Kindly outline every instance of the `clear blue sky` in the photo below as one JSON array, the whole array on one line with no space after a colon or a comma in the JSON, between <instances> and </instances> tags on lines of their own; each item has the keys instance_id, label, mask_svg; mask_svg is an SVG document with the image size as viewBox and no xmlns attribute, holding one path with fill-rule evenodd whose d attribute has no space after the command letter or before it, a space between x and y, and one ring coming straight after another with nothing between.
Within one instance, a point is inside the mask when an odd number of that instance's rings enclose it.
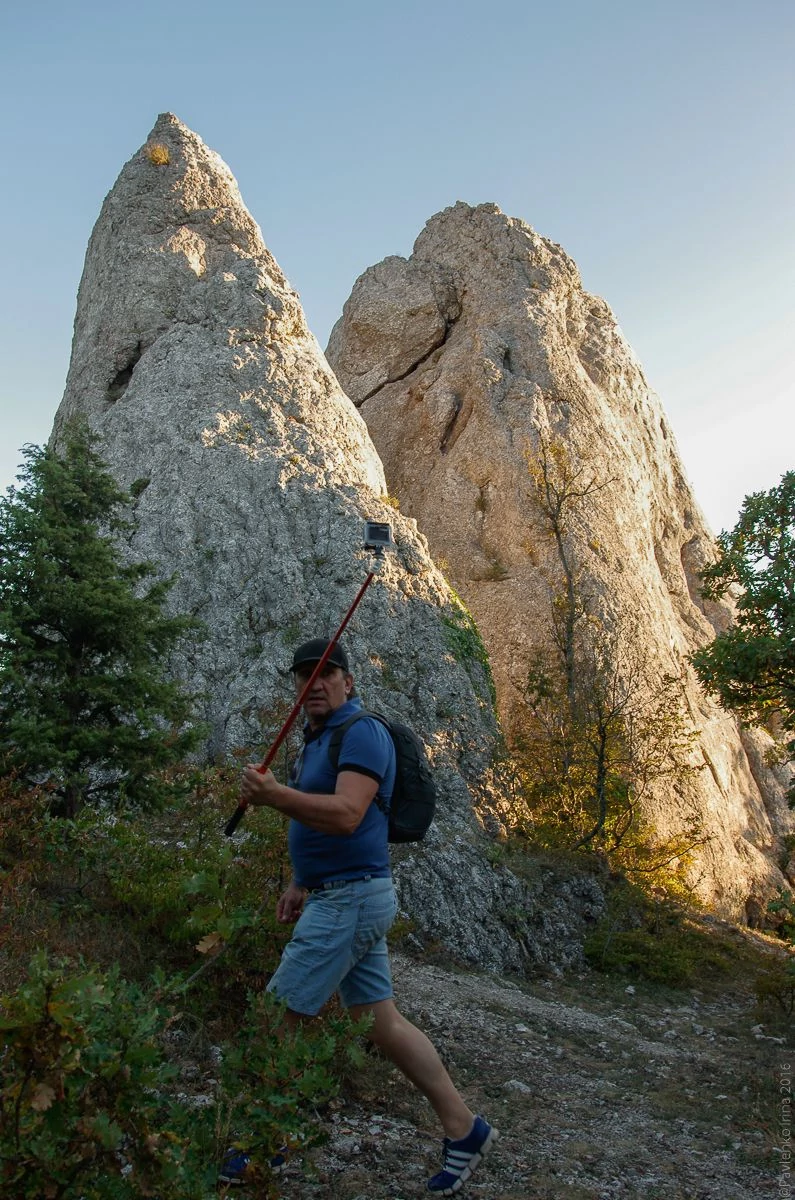
<instances>
[{"instance_id":1,"label":"clear blue sky","mask_svg":"<svg viewBox=\"0 0 795 1200\"><path fill-rule=\"evenodd\" d=\"M41 0L36 6L6 5L0 18L0 68L3 264L0 292L0 489L13 480L22 443L46 441L64 387L75 301L87 240L104 198L126 160L144 142L159 111L172 110L228 162L270 249L301 296L310 326L324 344L358 273L390 253L407 255L427 218L452 202L493 202L562 245L580 267L585 287L609 301L669 414L695 492L715 530L732 525L744 493L772 486L795 464L795 146L795 4L790 0L669 0L423 2L238 0L235 4L141 0L134 4Z\"/></svg>"}]
</instances>

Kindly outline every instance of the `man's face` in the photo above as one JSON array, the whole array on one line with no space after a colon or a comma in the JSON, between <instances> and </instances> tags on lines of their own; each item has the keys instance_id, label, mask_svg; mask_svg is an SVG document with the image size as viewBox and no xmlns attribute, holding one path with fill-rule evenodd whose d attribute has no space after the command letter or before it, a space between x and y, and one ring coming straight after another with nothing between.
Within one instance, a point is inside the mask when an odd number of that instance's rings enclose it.
<instances>
[{"instance_id":1,"label":"man's face","mask_svg":"<svg viewBox=\"0 0 795 1200\"><path fill-rule=\"evenodd\" d=\"M337 666L327 663L313 683L312 687L304 702L304 711L311 726L316 727L323 724L330 714L347 701L353 682L352 676ZM301 692L309 679L316 664L307 664L295 670L295 683L297 694Z\"/></svg>"}]
</instances>

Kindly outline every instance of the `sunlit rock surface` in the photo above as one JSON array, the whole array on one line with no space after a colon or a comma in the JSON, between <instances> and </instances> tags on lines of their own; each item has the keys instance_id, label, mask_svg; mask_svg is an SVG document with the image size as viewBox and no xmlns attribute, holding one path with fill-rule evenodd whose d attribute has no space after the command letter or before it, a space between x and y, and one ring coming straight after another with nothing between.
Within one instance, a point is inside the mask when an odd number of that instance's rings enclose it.
<instances>
[{"instance_id":1,"label":"sunlit rock surface","mask_svg":"<svg viewBox=\"0 0 795 1200\"><path fill-rule=\"evenodd\" d=\"M491 769L497 731L487 681L475 658L453 654L447 624L464 620L414 523L384 503L386 488L381 464L359 412L344 394L307 327L300 304L262 240L226 164L171 114L165 114L124 169L104 204L89 245L79 294L71 365L53 436L57 439L68 417L81 413L102 436L101 449L118 480L133 492L136 527L129 553L177 576L170 603L202 620L207 634L171 665L188 687L202 693L201 715L210 723L209 754L225 756L244 746L261 746L292 704L291 655L296 642L335 630L364 579L371 560L361 551L363 519L391 521L398 546L365 596L344 639L366 704L411 723L428 743L440 785L439 817L423 846L395 854L401 898L419 939L436 938L465 960L492 968L520 969L535 962L557 966L580 959L583 930L601 910L601 892L590 878L556 879L548 870L525 882L488 862L485 826L497 832L503 797Z\"/></svg>"},{"instance_id":2,"label":"sunlit rock surface","mask_svg":"<svg viewBox=\"0 0 795 1200\"><path fill-rule=\"evenodd\" d=\"M520 724L527 676L539 649L550 644L550 597L561 574L554 543L540 513L528 466L543 444L561 446L570 464L598 484L573 519L568 541L596 615L610 628L621 628L629 656L643 662L650 679L681 676L686 714L699 735L690 762L695 774L658 784L645 802L646 814L662 837L675 835L695 818L708 842L697 850L691 877L704 898L728 915L743 918L780 884L781 835L792 826L783 796L786 779L765 765L766 736L757 730L740 735L736 721L702 693L687 658L731 618L726 607L704 603L699 592L699 569L711 559L713 540L684 474L669 423L606 302L584 291L576 266L561 248L492 205L457 204L429 220L408 260L390 256L358 278L326 350L340 382L362 413L384 465L389 489L428 537L432 554L446 569L479 623L493 664L501 715L509 731Z\"/></svg>"}]
</instances>

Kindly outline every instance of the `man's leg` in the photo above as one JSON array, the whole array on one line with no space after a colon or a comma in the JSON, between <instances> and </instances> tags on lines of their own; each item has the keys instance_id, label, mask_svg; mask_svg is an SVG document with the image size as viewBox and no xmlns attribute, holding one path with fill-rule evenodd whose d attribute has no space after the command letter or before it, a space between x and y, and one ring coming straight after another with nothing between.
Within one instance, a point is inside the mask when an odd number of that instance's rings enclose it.
<instances>
[{"instance_id":1,"label":"man's leg","mask_svg":"<svg viewBox=\"0 0 795 1200\"><path fill-rule=\"evenodd\" d=\"M425 1034L400 1014L393 1000L385 1000L369 1005L353 1005L348 1009L352 1017L359 1019L362 1015L372 1013L373 1024L367 1034L368 1039L374 1043L428 1099L440 1119L446 1136L454 1140L465 1138L472 1128L475 1118L455 1087L435 1048Z\"/></svg>"}]
</instances>

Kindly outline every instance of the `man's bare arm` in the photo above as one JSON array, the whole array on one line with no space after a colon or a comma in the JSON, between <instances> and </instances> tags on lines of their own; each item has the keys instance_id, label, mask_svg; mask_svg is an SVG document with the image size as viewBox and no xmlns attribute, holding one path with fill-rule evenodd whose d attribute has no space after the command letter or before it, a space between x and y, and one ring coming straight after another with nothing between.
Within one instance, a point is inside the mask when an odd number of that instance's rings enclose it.
<instances>
[{"instance_id":1,"label":"man's bare arm","mask_svg":"<svg viewBox=\"0 0 795 1200\"><path fill-rule=\"evenodd\" d=\"M262 775L253 764L245 769L241 791L242 798L255 806L269 806L319 832L333 834L352 834L357 829L378 789L379 783L370 776L347 770L341 770L337 776L336 789L333 794L315 794L303 792L278 783L270 770Z\"/></svg>"}]
</instances>

